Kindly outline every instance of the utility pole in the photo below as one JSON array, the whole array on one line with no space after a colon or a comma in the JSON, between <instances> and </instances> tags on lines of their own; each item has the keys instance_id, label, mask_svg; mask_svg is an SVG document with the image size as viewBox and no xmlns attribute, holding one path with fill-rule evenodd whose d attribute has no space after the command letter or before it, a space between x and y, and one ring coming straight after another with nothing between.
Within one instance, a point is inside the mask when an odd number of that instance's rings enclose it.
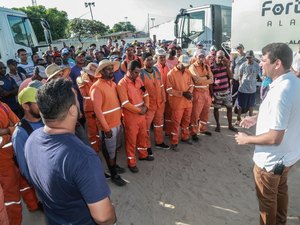
<instances>
[{"instance_id":1,"label":"utility pole","mask_svg":"<svg viewBox=\"0 0 300 225\"><path fill-rule=\"evenodd\" d=\"M150 37L150 22L149 13L147 14L148 16L148 21L147 19L148 27L148 37Z\"/></svg>"},{"instance_id":2,"label":"utility pole","mask_svg":"<svg viewBox=\"0 0 300 225\"><path fill-rule=\"evenodd\" d=\"M95 2L85 2L85 6L86 8L89 7L92 20L95 20L93 19L93 15L92 11L91 6L95 7Z\"/></svg>"},{"instance_id":3,"label":"utility pole","mask_svg":"<svg viewBox=\"0 0 300 225\"><path fill-rule=\"evenodd\" d=\"M128 17L127 16L123 18L125 18L125 31L127 31L127 21Z\"/></svg>"},{"instance_id":4,"label":"utility pole","mask_svg":"<svg viewBox=\"0 0 300 225\"><path fill-rule=\"evenodd\" d=\"M32 0L32 6L37 6L37 4L36 0Z\"/></svg>"}]
</instances>

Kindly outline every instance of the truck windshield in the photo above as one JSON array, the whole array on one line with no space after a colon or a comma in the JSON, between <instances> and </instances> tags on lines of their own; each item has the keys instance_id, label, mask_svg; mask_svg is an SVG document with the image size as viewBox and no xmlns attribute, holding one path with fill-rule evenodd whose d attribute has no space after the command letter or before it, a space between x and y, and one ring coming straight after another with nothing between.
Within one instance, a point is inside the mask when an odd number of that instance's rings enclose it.
<instances>
[{"instance_id":1,"label":"truck windshield","mask_svg":"<svg viewBox=\"0 0 300 225\"><path fill-rule=\"evenodd\" d=\"M21 45L29 47L33 47L34 46L33 39L33 31L30 25L30 23L29 19L22 17L8 15L8 19L9 23L12 33L15 43Z\"/></svg>"},{"instance_id":2,"label":"truck windshield","mask_svg":"<svg viewBox=\"0 0 300 225\"><path fill-rule=\"evenodd\" d=\"M181 22L182 28L181 26L182 33L182 37L187 37L191 40L195 39L197 37L202 33L204 32L205 16L205 12L203 11L199 11L197 12L196 12L184 15L181 19L182 23Z\"/></svg>"}]
</instances>

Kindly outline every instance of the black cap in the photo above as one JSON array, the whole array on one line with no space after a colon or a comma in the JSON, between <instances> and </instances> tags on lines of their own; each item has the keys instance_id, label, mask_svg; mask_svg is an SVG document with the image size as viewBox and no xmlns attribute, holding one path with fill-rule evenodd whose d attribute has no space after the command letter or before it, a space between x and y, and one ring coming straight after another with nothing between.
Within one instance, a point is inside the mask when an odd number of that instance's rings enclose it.
<instances>
[{"instance_id":1,"label":"black cap","mask_svg":"<svg viewBox=\"0 0 300 225\"><path fill-rule=\"evenodd\" d=\"M18 62L14 59L11 59L7 60L7 64L6 62L7 65L18 64Z\"/></svg>"}]
</instances>

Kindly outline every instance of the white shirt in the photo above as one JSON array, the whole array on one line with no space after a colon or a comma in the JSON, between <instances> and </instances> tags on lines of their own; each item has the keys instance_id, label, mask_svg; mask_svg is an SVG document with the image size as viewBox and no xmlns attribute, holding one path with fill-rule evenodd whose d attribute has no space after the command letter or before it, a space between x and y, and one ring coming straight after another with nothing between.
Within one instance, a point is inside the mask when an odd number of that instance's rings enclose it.
<instances>
[{"instance_id":1,"label":"white shirt","mask_svg":"<svg viewBox=\"0 0 300 225\"><path fill-rule=\"evenodd\" d=\"M34 65L32 61L28 61L30 62L27 62L27 64L23 64L19 63L18 66L19 67L23 68L26 72L26 76L29 77L31 77L33 74L34 69Z\"/></svg>"},{"instance_id":2,"label":"white shirt","mask_svg":"<svg viewBox=\"0 0 300 225\"><path fill-rule=\"evenodd\" d=\"M265 168L267 171L271 171L276 163L280 162L281 157L284 165L287 167L291 166L297 162L300 158L300 83L300 79L295 76L292 72L289 72L275 79L270 85L270 89L266 97L263 101L260 107L257 122L256 135L260 135L269 131L269 129L278 130L286 130L282 141L280 145L256 145L253 159L256 165L261 168Z\"/></svg>"},{"instance_id":3,"label":"white shirt","mask_svg":"<svg viewBox=\"0 0 300 225\"><path fill-rule=\"evenodd\" d=\"M300 72L300 52L298 52L294 54L293 63L292 62L292 67L295 71Z\"/></svg>"}]
</instances>

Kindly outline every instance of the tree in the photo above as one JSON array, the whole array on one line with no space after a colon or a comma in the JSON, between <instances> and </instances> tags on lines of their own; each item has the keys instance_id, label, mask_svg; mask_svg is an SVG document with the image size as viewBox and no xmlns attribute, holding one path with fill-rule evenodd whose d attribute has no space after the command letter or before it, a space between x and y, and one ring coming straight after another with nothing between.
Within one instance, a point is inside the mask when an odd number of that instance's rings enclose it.
<instances>
[{"instance_id":1,"label":"tree","mask_svg":"<svg viewBox=\"0 0 300 225\"><path fill-rule=\"evenodd\" d=\"M80 42L82 37L88 37L95 36L99 35L100 36L108 32L109 28L109 26L107 26L101 22L100 21L85 19L76 18L69 21L68 29L70 33L77 37L79 40Z\"/></svg>"},{"instance_id":2,"label":"tree","mask_svg":"<svg viewBox=\"0 0 300 225\"><path fill-rule=\"evenodd\" d=\"M114 26L112 28L112 32L116 32L127 31L135 32L136 30L135 26L133 25L129 22L121 22L114 24Z\"/></svg>"},{"instance_id":3,"label":"tree","mask_svg":"<svg viewBox=\"0 0 300 225\"><path fill-rule=\"evenodd\" d=\"M38 41L43 41L45 40L44 36L44 32L42 26L41 26L39 21L33 19L39 19L43 18L49 23L52 36L53 40L64 38L68 37L67 36L68 15L65 11L60 11L56 9L58 8L51 8L47 9L43 6L39 5L40 6L31 6L19 8L14 8L15 10L19 10L25 12L30 19L31 19L32 25L37 37Z\"/></svg>"}]
</instances>

